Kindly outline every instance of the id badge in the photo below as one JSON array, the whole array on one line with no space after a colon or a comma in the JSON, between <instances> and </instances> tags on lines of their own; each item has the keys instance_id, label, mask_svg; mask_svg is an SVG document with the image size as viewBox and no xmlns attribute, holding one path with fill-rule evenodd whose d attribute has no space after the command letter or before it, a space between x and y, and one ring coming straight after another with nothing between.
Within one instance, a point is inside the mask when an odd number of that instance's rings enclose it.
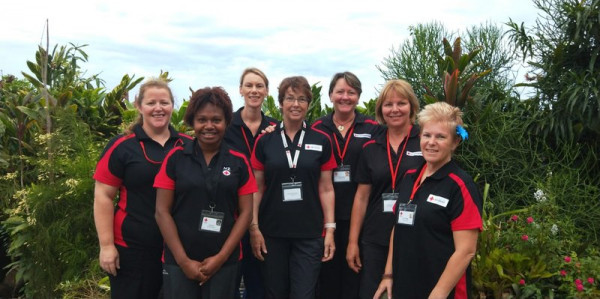
<instances>
[{"instance_id":1,"label":"id badge","mask_svg":"<svg viewBox=\"0 0 600 299\"><path fill-rule=\"evenodd\" d=\"M383 193L382 196L383 208L383 212L386 213L392 213L393 211L394 204L395 204L398 198L398 193Z\"/></svg>"},{"instance_id":2,"label":"id badge","mask_svg":"<svg viewBox=\"0 0 600 299\"><path fill-rule=\"evenodd\" d=\"M282 189L283 201L286 202L296 201L300 201L303 199L302 196L302 182L290 182L286 183L282 183Z\"/></svg>"},{"instance_id":3,"label":"id badge","mask_svg":"<svg viewBox=\"0 0 600 299\"><path fill-rule=\"evenodd\" d=\"M400 224L404 225L413 226L416 215L416 213L417 205L413 204L399 203L397 208L398 214L398 218L397 223Z\"/></svg>"},{"instance_id":4,"label":"id badge","mask_svg":"<svg viewBox=\"0 0 600 299\"><path fill-rule=\"evenodd\" d=\"M224 213L220 212L210 211L206 210L202 210L201 214L201 218L199 226L199 230L209 232L220 233L224 217Z\"/></svg>"},{"instance_id":5,"label":"id badge","mask_svg":"<svg viewBox=\"0 0 600 299\"><path fill-rule=\"evenodd\" d=\"M339 183L350 182L351 178L350 173L351 169L350 165L342 165L333 170L333 182L335 183Z\"/></svg>"}]
</instances>

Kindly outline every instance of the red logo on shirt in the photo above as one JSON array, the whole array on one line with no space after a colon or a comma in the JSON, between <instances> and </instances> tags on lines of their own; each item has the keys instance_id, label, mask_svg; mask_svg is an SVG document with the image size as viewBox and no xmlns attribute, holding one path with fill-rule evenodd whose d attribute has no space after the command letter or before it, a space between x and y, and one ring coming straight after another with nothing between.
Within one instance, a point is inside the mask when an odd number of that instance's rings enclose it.
<instances>
[{"instance_id":1,"label":"red logo on shirt","mask_svg":"<svg viewBox=\"0 0 600 299\"><path fill-rule=\"evenodd\" d=\"M223 175L228 176L231 174L229 170L223 170Z\"/></svg>"}]
</instances>

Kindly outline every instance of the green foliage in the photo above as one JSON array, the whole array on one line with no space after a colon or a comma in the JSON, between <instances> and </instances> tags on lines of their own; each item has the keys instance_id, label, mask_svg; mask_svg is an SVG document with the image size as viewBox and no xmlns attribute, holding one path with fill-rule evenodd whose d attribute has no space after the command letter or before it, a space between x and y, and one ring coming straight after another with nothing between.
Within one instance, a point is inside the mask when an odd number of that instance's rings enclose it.
<instances>
[{"instance_id":1,"label":"green foliage","mask_svg":"<svg viewBox=\"0 0 600 299\"><path fill-rule=\"evenodd\" d=\"M8 218L2 223L11 238L8 253L13 260L10 268L17 271L17 279L25 281L24 292L27 298L46 298L55 297L59 294L55 288L62 281L77 279L89 267L90 259L95 257L97 252L95 232L90 201L93 197L93 184L92 175L99 152L100 146L92 141L88 127L76 119L71 110L65 109L56 114L56 120L61 128L53 134L36 135L38 149L43 149L51 139L56 149L54 159L48 160L44 150L40 151L34 162L37 174L37 182L15 193L16 207L7 211ZM50 180L50 172L55 174L54 181Z\"/></svg>"},{"instance_id":2,"label":"green foliage","mask_svg":"<svg viewBox=\"0 0 600 299\"><path fill-rule=\"evenodd\" d=\"M322 109L321 104L321 92L322 86L318 85L320 83L316 83L311 86L312 100L307 110L306 119L309 124L313 122L317 119L323 116L328 112L328 108ZM282 116L280 108L278 104L277 105L273 96L269 95L262 105L262 109L266 115L276 119L281 120Z\"/></svg>"},{"instance_id":3,"label":"green foliage","mask_svg":"<svg viewBox=\"0 0 600 299\"><path fill-rule=\"evenodd\" d=\"M540 16L531 29L527 30L524 24L518 25L511 20L506 24L510 27L509 36L521 51L522 60L530 59L528 63L532 70L527 77L530 82L521 85L533 87L537 93L531 100L535 103L531 108L536 122L531 123L530 130L553 140L583 140L587 142L596 140L600 132L600 106L599 95L600 61L598 57L600 50L598 43L600 39L600 0L583 1L571 0L534 0L534 5L541 11Z\"/></svg>"}]
</instances>

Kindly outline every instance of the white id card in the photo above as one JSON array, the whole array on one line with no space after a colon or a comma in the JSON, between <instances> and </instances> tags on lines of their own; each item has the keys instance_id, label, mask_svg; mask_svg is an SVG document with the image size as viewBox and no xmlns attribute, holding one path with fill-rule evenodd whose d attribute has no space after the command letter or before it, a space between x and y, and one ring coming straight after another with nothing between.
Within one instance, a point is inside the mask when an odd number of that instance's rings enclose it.
<instances>
[{"instance_id":1,"label":"white id card","mask_svg":"<svg viewBox=\"0 0 600 299\"><path fill-rule=\"evenodd\" d=\"M301 201L302 199L302 182L289 182L287 183L282 183L283 202L297 201Z\"/></svg>"},{"instance_id":2,"label":"white id card","mask_svg":"<svg viewBox=\"0 0 600 299\"><path fill-rule=\"evenodd\" d=\"M221 232L222 223L224 218L224 213L204 210L202 210L200 223L199 228L200 231L204 231L217 233Z\"/></svg>"},{"instance_id":3,"label":"white id card","mask_svg":"<svg viewBox=\"0 0 600 299\"><path fill-rule=\"evenodd\" d=\"M333 182L335 183L339 183L350 182L351 178L350 173L351 169L350 165L342 165L333 170Z\"/></svg>"},{"instance_id":4,"label":"white id card","mask_svg":"<svg viewBox=\"0 0 600 299\"><path fill-rule=\"evenodd\" d=\"M416 213L417 205L413 204L410 204L400 203L397 208L398 218L397 223L399 224L413 226L416 215Z\"/></svg>"},{"instance_id":5,"label":"white id card","mask_svg":"<svg viewBox=\"0 0 600 299\"><path fill-rule=\"evenodd\" d=\"M398 193L383 193L382 196L383 208L383 212L386 213L391 213L393 212L393 208L398 198Z\"/></svg>"}]
</instances>

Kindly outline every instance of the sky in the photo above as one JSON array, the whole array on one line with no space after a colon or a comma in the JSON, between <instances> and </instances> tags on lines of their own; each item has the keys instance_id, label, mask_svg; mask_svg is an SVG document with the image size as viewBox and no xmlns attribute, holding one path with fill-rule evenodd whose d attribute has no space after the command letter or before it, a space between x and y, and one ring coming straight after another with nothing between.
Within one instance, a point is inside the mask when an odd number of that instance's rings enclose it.
<instances>
[{"instance_id":1,"label":"sky","mask_svg":"<svg viewBox=\"0 0 600 299\"><path fill-rule=\"evenodd\" d=\"M318 83L322 86L322 103L329 104L328 91L330 78L337 72L350 71L356 74L363 84L362 102L376 97L380 88L385 82L377 66L407 39L409 26L437 21L451 31L458 31L487 22L501 25L511 19L516 22L533 25L538 12L530 0L428 0L413 1L363 0L345 1L331 0L279 1L265 0L243 1L220 0L204 1L162 1L96 0L76 1L68 0L42 1L3 1L0 15L0 74L11 74L23 79L21 71L28 72L26 60L34 60L38 44L46 43L45 25L48 18L50 45L89 45L84 48L90 59L81 65L86 75L99 74L108 90L115 88L125 74L148 78L158 76L161 70L169 72L176 105L189 98L191 88L195 90L208 86L221 86L229 93L235 110L244 104L239 92L240 75L246 67L257 67L265 72L269 80L269 94L277 98L277 85L285 77L299 75L305 76L311 84Z\"/></svg>"}]
</instances>

